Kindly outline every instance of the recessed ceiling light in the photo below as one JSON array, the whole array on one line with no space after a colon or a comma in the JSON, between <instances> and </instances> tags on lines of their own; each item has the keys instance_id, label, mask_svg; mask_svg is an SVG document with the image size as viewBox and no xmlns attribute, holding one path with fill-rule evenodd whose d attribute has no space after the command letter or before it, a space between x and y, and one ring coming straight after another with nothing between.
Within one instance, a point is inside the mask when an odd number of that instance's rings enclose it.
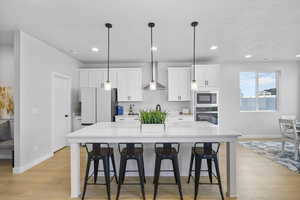
<instances>
[{"instance_id":1,"label":"recessed ceiling light","mask_svg":"<svg viewBox=\"0 0 300 200\"><path fill-rule=\"evenodd\" d=\"M245 54L245 58L250 58L254 57L250 54L247 54L246 56Z\"/></svg>"},{"instance_id":2,"label":"recessed ceiling light","mask_svg":"<svg viewBox=\"0 0 300 200\"><path fill-rule=\"evenodd\" d=\"M150 49L153 51L157 51L157 47L154 46Z\"/></svg>"},{"instance_id":3,"label":"recessed ceiling light","mask_svg":"<svg viewBox=\"0 0 300 200\"><path fill-rule=\"evenodd\" d=\"M210 48L210 50L217 50L218 48L218 46L214 45L213 44Z\"/></svg>"},{"instance_id":4,"label":"recessed ceiling light","mask_svg":"<svg viewBox=\"0 0 300 200\"><path fill-rule=\"evenodd\" d=\"M99 52L99 49L97 47L93 47L92 49L91 47L91 51L95 52Z\"/></svg>"},{"instance_id":5,"label":"recessed ceiling light","mask_svg":"<svg viewBox=\"0 0 300 200\"><path fill-rule=\"evenodd\" d=\"M300 54L298 54L297 53L296 58L300 58Z\"/></svg>"}]
</instances>

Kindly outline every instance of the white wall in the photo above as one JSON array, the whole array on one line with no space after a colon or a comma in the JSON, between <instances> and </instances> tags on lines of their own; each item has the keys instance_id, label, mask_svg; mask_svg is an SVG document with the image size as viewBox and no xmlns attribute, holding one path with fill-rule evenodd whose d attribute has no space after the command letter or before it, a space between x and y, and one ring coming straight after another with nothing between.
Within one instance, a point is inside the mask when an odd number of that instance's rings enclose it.
<instances>
[{"instance_id":1,"label":"white wall","mask_svg":"<svg viewBox=\"0 0 300 200\"><path fill-rule=\"evenodd\" d=\"M0 45L0 86L6 86L13 87L14 83L14 55L13 46L5 45Z\"/></svg>"},{"instance_id":2,"label":"white wall","mask_svg":"<svg viewBox=\"0 0 300 200\"><path fill-rule=\"evenodd\" d=\"M264 137L272 135L279 135L278 117L283 114L292 114L297 115L299 120L300 114L300 63L294 62L285 62L267 62L231 63L226 63L221 65L221 77L220 100L221 107L220 116L220 126L225 128L232 129L242 132L242 133L251 137ZM240 94L239 81L239 72L244 71L265 71L263 70L271 71L269 70L280 71L279 84L279 89L278 112L240 112L239 107Z\"/></svg>"},{"instance_id":3,"label":"white wall","mask_svg":"<svg viewBox=\"0 0 300 200\"><path fill-rule=\"evenodd\" d=\"M18 58L16 69L18 98L16 100L16 128L16 133L19 137L16 141L18 148L16 154L16 167L14 170L16 173L21 172L46 159L52 155L51 144L51 77L53 72L64 74L72 77L72 108L74 110L78 101L77 89L79 85L79 80L78 68L80 64L79 62L54 48L39 40L21 31L16 37Z\"/></svg>"},{"instance_id":4,"label":"white wall","mask_svg":"<svg viewBox=\"0 0 300 200\"><path fill-rule=\"evenodd\" d=\"M155 91L143 90L143 102L133 102L129 103L125 102L118 103L123 106L127 112L128 110L129 104L134 104L134 111L137 112L141 109L155 109L156 104L160 104L163 110L172 111L176 112L182 110L182 108L190 108L190 102L168 102L168 90L157 90ZM175 67L173 66L182 67L187 67L190 65L186 63L159 63L158 72L158 79L160 83L167 87L168 87L168 72L167 74L168 67ZM125 64L113 64L112 67L142 67L142 80L143 86L149 84L151 77L151 69L150 64L140 63L129 63ZM107 66L104 64L86 64L81 66L83 68L102 68Z\"/></svg>"}]
</instances>

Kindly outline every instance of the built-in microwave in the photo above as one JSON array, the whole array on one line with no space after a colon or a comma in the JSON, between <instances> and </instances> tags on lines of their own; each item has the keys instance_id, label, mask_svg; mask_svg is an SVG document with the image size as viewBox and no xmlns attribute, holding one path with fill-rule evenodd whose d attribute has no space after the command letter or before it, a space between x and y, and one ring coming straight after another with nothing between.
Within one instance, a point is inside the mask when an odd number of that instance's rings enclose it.
<instances>
[{"instance_id":1,"label":"built-in microwave","mask_svg":"<svg viewBox=\"0 0 300 200\"><path fill-rule=\"evenodd\" d=\"M217 92L199 92L197 93L196 94L196 101L197 107L204 106L217 106L218 102L218 96Z\"/></svg>"},{"instance_id":2,"label":"built-in microwave","mask_svg":"<svg viewBox=\"0 0 300 200\"><path fill-rule=\"evenodd\" d=\"M211 107L196 107L196 121L206 121L212 123L216 125L218 124L218 107L213 106Z\"/></svg>"}]
</instances>

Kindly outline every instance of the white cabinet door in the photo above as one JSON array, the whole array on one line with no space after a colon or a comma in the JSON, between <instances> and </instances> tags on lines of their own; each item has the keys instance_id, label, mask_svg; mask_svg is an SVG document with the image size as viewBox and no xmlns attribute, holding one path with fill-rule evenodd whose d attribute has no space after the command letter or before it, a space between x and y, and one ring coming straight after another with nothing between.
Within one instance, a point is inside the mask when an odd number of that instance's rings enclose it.
<instances>
[{"instance_id":1,"label":"white cabinet door","mask_svg":"<svg viewBox=\"0 0 300 200\"><path fill-rule=\"evenodd\" d=\"M112 83L112 88L117 88L118 86L118 69L111 69L110 72L110 80ZM106 73L106 77L107 75L107 71L105 71Z\"/></svg>"},{"instance_id":2,"label":"white cabinet door","mask_svg":"<svg viewBox=\"0 0 300 200\"><path fill-rule=\"evenodd\" d=\"M80 80L80 86L81 88L85 87L89 87L89 71L87 70L82 70L79 72L80 78L79 76Z\"/></svg>"},{"instance_id":3,"label":"white cabinet door","mask_svg":"<svg viewBox=\"0 0 300 200\"><path fill-rule=\"evenodd\" d=\"M196 80L200 91L203 90L218 89L219 87L219 65L197 65L195 69L196 73Z\"/></svg>"},{"instance_id":4,"label":"white cabinet door","mask_svg":"<svg viewBox=\"0 0 300 200\"><path fill-rule=\"evenodd\" d=\"M89 87L98 88L102 88L104 87L103 84L106 79L106 75L104 70L100 69L98 70L90 70L89 73Z\"/></svg>"},{"instance_id":5,"label":"white cabinet door","mask_svg":"<svg viewBox=\"0 0 300 200\"><path fill-rule=\"evenodd\" d=\"M190 68L186 67L172 67L168 68L168 101L190 101L191 99L191 94L190 85L191 77Z\"/></svg>"},{"instance_id":6,"label":"white cabinet door","mask_svg":"<svg viewBox=\"0 0 300 200\"><path fill-rule=\"evenodd\" d=\"M142 73L140 68L123 68L118 70L117 74L118 84L118 101L141 101L143 100L142 89Z\"/></svg>"},{"instance_id":7,"label":"white cabinet door","mask_svg":"<svg viewBox=\"0 0 300 200\"><path fill-rule=\"evenodd\" d=\"M180 101L180 91L178 87L178 83L176 82L179 82L180 74L178 73L178 69L174 68L168 68L168 101Z\"/></svg>"},{"instance_id":8,"label":"white cabinet door","mask_svg":"<svg viewBox=\"0 0 300 200\"><path fill-rule=\"evenodd\" d=\"M104 83L107 79L107 69L99 69L97 70L90 70L89 73L89 87L102 88L104 88ZM117 88L117 69L111 69L109 75L110 76L109 78L112 83L112 88Z\"/></svg>"},{"instance_id":9,"label":"white cabinet door","mask_svg":"<svg viewBox=\"0 0 300 200\"><path fill-rule=\"evenodd\" d=\"M190 68L186 68L188 67L180 69L179 73L180 75L180 83L179 81L180 87L180 91L181 101L190 101L191 99L191 73Z\"/></svg>"}]
</instances>

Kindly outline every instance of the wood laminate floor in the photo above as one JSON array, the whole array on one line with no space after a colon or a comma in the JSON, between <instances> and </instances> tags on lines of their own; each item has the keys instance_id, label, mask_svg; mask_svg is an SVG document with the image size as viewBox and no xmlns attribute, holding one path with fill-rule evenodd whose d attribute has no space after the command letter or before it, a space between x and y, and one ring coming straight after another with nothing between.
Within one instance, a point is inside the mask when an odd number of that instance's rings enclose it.
<instances>
[{"instance_id":1,"label":"wood laminate floor","mask_svg":"<svg viewBox=\"0 0 300 200\"><path fill-rule=\"evenodd\" d=\"M70 164L69 149L66 148L56 153L54 157L48 160L20 175L12 175L10 161L8 160L0 160L0 200L69 200L70 182L69 174ZM245 148L238 146L238 199L243 200L300 200L300 175L285 168ZM205 185L200 185L198 200L209 200L220 199L219 192L217 186ZM159 186L158 200L179 200L177 186L162 186ZM123 186L120 198L120 200L136 200L141 199L139 186ZM106 191L104 186L88 186L86 199L97 200L106 199ZM185 200L193 200L193 184L186 185L187 177L182 177L184 197ZM224 146L222 146L220 158L223 187L224 191L226 191L225 157ZM152 199L153 190L152 179L148 177L146 187L147 199ZM116 185L113 181L112 186L112 199L115 199L116 189ZM82 175L84 170L85 164L82 162ZM169 180L173 181L173 178L164 178ZM82 148L82 161L84 154ZM201 180L205 182L206 177Z\"/></svg>"}]
</instances>

